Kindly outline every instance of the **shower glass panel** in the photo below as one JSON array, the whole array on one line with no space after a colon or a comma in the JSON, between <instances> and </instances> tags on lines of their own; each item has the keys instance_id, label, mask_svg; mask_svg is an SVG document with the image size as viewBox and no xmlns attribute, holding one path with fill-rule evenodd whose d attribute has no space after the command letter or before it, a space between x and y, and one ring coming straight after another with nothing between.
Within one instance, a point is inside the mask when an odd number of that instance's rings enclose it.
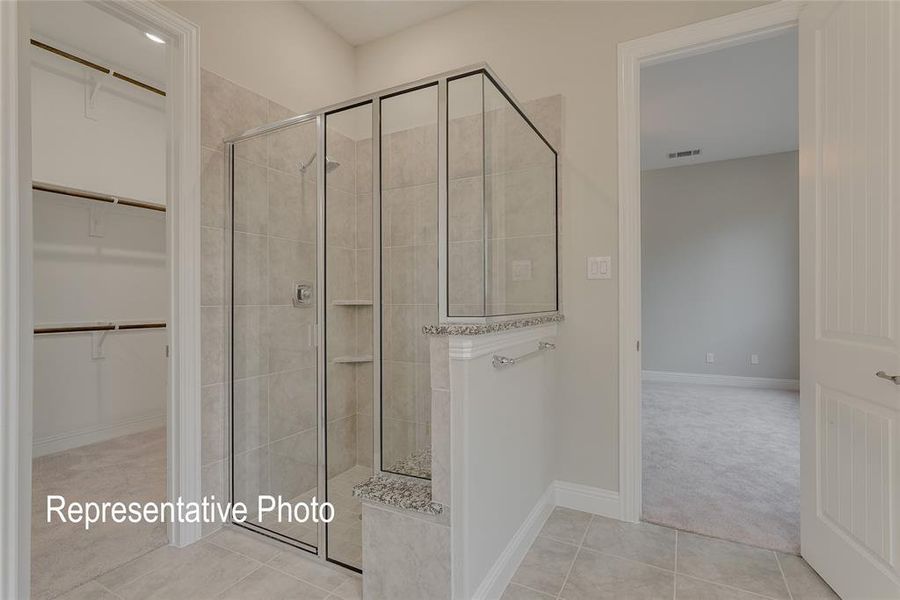
<instances>
[{"instance_id":1,"label":"shower glass panel","mask_svg":"<svg viewBox=\"0 0 900 600\"><path fill-rule=\"evenodd\" d=\"M327 559L356 569L362 568L362 551L361 504L352 494L353 486L368 479L373 474L373 346L372 165L372 103L366 104L327 114L325 120L325 357L327 373L325 391L327 500L335 506L335 518L327 527Z\"/></svg>"},{"instance_id":2,"label":"shower glass panel","mask_svg":"<svg viewBox=\"0 0 900 600\"><path fill-rule=\"evenodd\" d=\"M313 333L317 318L316 293L317 249L316 123L311 121L234 143L232 155L231 368L231 409L232 499L255 508L259 494L279 495L292 502L309 501L318 494L317 364ZM274 517L266 522L247 521L246 527L313 551L319 543L316 524L279 523ZM304 289L313 292L306 298L297 294Z\"/></svg>"},{"instance_id":3,"label":"shower glass panel","mask_svg":"<svg viewBox=\"0 0 900 600\"><path fill-rule=\"evenodd\" d=\"M262 493L294 503L329 502L336 508L331 524L279 522L275 513L261 521L252 519L239 525L316 554L320 558L357 570L362 568L361 504L352 494L354 486L381 472L431 479L431 391L429 344L422 327L450 321L480 323L491 317L556 310L557 214L556 153L484 65L447 73L252 130L226 141L231 224L224 240L204 228L203 244L224 244L229 261L229 423L220 421L222 404L213 386L204 395L203 465L213 465L228 450L231 500L255 508ZM214 442L218 428L228 430L228 448Z\"/></svg>"},{"instance_id":4,"label":"shower glass panel","mask_svg":"<svg viewBox=\"0 0 900 600\"><path fill-rule=\"evenodd\" d=\"M448 81L448 218L447 228L448 317L494 317L557 311L557 163L555 151L487 73L477 73Z\"/></svg>"},{"instance_id":5,"label":"shower glass panel","mask_svg":"<svg viewBox=\"0 0 900 600\"><path fill-rule=\"evenodd\" d=\"M381 275L382 332L381 470L426 479L431 478L431 388L428 338L421 333L423 325L438 323L438 258L437 253L438 211L438 88L435 84L382 98L380 147L381 165Z\"/></svg>"},{"instance_id":6,"label":"shower glass panel","mask_svg":"<svg viewBox=\"0 0 900 600\"><path fill-rule=\"evenodd\" d=\"M491 80L484 76L484 157L485 183L484 187L485 245L487 256L485 263L485 316L495 316L552 311L557 310L556 181L556 154L536 130Z\"/></svg>"},{"instance_id":7,"label":"shower glass panel","mask_svg":"<svg viewBox=\"0 0 900 600\"><path fill-rule=\"evenodd\" d=\"M447 228L448 310L449 316L485 317L484 263L485 259L484 178L484 76L478 73L448 81L448 137L447 150L448 172L448 223Z\"/></svg>"}]
</instances>

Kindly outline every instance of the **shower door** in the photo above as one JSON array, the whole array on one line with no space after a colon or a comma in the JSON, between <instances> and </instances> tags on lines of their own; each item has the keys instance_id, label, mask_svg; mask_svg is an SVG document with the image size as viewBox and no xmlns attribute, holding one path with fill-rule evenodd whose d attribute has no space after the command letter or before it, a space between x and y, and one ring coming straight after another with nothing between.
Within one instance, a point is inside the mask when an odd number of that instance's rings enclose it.
<instances>
[{"instance_id":1,"label":"shower door","mask_svg":"<svg viewBox=\"0 0 900 600\"><path fill-rule=\"evenodd\" d=\"M256 510L259 495L268 495L294 503L322 498L319 488L319 432L317 326L319 320L318 241L319 236L317 126L315 119L242 139L231 146L230 349L230 411L231 499L247 505L249 515L244 527L316 553L320 538L317 524L278 521L275 512L257 519Z\"/></svg>"}]
</instances>

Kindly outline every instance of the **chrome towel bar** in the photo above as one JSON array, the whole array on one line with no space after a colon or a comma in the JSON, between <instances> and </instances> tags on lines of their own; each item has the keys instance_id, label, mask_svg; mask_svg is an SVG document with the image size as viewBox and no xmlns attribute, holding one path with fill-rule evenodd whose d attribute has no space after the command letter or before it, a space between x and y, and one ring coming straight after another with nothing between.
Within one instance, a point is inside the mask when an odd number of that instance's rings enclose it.
<instances>
[{"instance_id":1,"label":"chrome towel bar","mask_svg":"<svg viewBox=\"0 0 900 600\"><path fill-rule=\"evenodd\" d=\"M556 344L550 342L540 341L536 350L515 358L498 355L493 355L492 364L494 368L499 369L516 364L523 360L538 354L544 351L552 350L556 349Z\"/></svg>"}]
</instances>

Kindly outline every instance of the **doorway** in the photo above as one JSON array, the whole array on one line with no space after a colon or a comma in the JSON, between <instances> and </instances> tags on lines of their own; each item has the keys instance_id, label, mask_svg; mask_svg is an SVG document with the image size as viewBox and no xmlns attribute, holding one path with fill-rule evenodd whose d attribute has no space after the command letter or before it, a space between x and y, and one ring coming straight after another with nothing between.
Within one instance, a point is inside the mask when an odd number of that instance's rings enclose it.
<instances>
[{"instance_id":1,"label":"doorway","mask_svg":"<svg viewBox=\"0 0 900 600\"><path fill-rule=\"evenodd\" d=\"M886 465L896 464L895 425L899 377L892 376L900 359L893 335L884 325L897 308L890 291L895 263L890 260L897 223L878 217L894 207L897 198L887 185L896 130L890 126L895 106L885 84L898 65L889 41L899 25L897 8L889 4L840 2L826 5L770 5L627 42L619 45L620 321L620 492L623 519L637 522L641 512L641 344L640 119L639 96L641 68L769 37L799 25L799 78L800 368L801 546L803 558L843 597L896 597L900 584L888 548L896 535L889 496L893 480ZM849 274L872 272L869 256L880 268L881 275L863 279ZM869 123L865 130L849 125L857 121ZM861 226L874 219L878 226ZM874 506L860 499L875 499Z\"/></svg>"},{"instance_id":2,"label":"doorway","mask_svg":"<svg viewBox=\"0 0 900 600\"><path fill-rule=\"evenodd\" d=\"M116 23L109 29L78 28L97 35L95 39L69 38L66 31L41 26L40 8L28 3L4 3L1 18L4 32L3 105L4 126L3 177L5 238L2 282L4 303L3 368L10 385L3 389L3 462L4 540L0 558L3 597L27 597L39 583L32 567L32 506L47 489L32 482L33 460L54 463L53 454L96 444L116 444L116 439L164 427L164 434L143 447L155 449L146 456L159 458L163 495L188 501L199 499L199 452L184 440L199 439L199 352L194 327L199 328L199 311L192 287L199 284L199 241L197 237L200 198L191 174L198 172L199 123L194 110L198 106L197 27L155 3L127 5L103 1L95 3L65 3L59 10L96 9L95 24ZM121 231L110 224L145 220L158 226L163 202L165 206L163 246L166 305L158 317L103 314L99 323L92 314L74 315L74 308L84 308L82 298L74 296L70 305L35 295L34 262L72 250L75 261L123 259L123 253L77 252L74 244L51 243L73 223L59 219L55 209L89 213L88 204L112 210L94 212L94 218L79 218L81 237L92 237L91 232L121 239ZM61 120L64 115L33 108L33 102L73 100L71 94L34 94L31 86L35 51L48 61L40 83L65 87L74 80L66 76L69 63L80 65L78 106L82 120L91 115L110 118L109 107L131 93L168 93L164 121L162 203L92 186L99 182L75 179L106 175L106 183L126 181L125 173L105 172L102 166L88 163L99 154L79 147L61 162L59 153L78 136L63 138L58 146L45 142L66 132L45 128L40 146L33 139L32 115ZM33 418L42 405L34 404L35 376L48 377L35 368L37 362L60 362L58 354L36 346L77 346L77 338L87 335L87 360L103 361L101 354L149 339L162 332L167 342L157 346L162 355L163 414L126 417L103 410L113 405L95 406L95 412L66 404L57 408L78 418L68 422L52 409ZM126 75L136 56L110 56L101 42L128 29L150 43L150 31L165 43L165 89ZM184 546L199 538L199 523L170 523L150 537ZM69 380L73 398L106 380L90 381L83 375L78 381ZM75 461L97 481L97 469L109 465L93 461L92 455ZM120 396L121 386L107 386L100 400ZM93 553L100 546L83 542L72 552ZM42 380L40 393L61 391L52 381ZM64 581L50 581L42 595L55 594ZM48 162L33 169L32 149ZM94 281L89 277L80 280L81 291L92 290ZM151 368L138 374L159 381L158 372ZM91 331L70 331L85 318ZM93 561L88 569L105 569L106 561ZM35 320L38 307L52 322ZM62 284L69 273L54 273L47 271ZM37 179L40 173L58 175L49 181ZM87 75L104 76L100 87ZM64 380L72 373L58 372L53 377ZM117 560L107 543L105 557ZM91 417L104 417L100 423L86 424ZM39 242L44 245L41 257L34 251ZM147 236L127 242L147 243ZM121 84L130 92L115 94ZM41 218L41 232L33 225ZM99 295L101 303L113 299ZM34 468L37 478L44 469Z\"/></svg>"},{"instance_id":3,"label":"doorway","mask_svg":"<svg viewBox=\"0 0 900 600\"><path fill-rule=\"evenodd\" d=\"M643 521L793 554L800 551L798 179L797 32L795 28L766 38L641 69L641 252Z\"/></svg>"},{"instance_id":4,"label":"doorway","mask_svg":"<svg viewBox=\"0 0 900 600\"><path fill-rule=\"evenodd\" d=\"M50 504L84 501L159 502L166 500L167 470L168 325L171 320L167 204L166 49L162 39L152 40L141 29L86 2L36 3L30 7L30 45L34 295L31 597L40 599L56 596L169 542L166 524L99 522L90 527L56 518Z\"/></svg>"}]
</instances>

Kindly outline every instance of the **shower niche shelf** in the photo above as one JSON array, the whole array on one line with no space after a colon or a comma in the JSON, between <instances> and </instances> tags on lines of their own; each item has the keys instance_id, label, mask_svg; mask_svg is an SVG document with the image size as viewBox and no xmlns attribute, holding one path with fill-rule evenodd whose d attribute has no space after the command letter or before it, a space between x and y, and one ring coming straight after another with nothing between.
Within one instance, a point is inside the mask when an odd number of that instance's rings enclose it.
<instances>
[{"instance_id":1,"label":"shower niche shelf","mask_svg":"<svg viewBox=\"0 0 900 600\"><path fill-rule=\"evenodd\" d=\"M350 364L369 363L373 361L373 355L360 355L358 356L341 356L333 358L333 362L337 364Z\"/></svg>"}]
</instances>

